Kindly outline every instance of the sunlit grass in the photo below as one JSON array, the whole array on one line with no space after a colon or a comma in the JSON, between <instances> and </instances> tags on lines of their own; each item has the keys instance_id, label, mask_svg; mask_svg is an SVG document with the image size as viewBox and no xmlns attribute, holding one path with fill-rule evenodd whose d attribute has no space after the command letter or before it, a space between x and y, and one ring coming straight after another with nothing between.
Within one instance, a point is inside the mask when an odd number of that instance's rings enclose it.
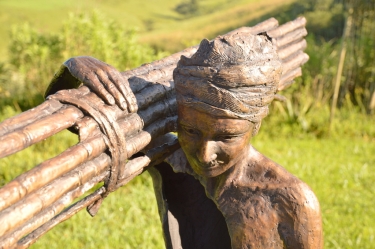
<instances>
[{"instance_id":1,"label":"sunlit grass","mask_svg":"<svg viewBox=\"0 0 375 249\"><path fill-rule=\"evenodd\" d=\"M358 132L349 133L350 127L354 129L358 127L371 132L371 128L363 128L372 123L371 118L353 113L349 115L341 113L337 118L345 132L318 139L310 134L290 134L286 131L279 128L275 118L266 119L260 133L252 141L253 145L261 152L287 169L308 184L316 194L320 202L323 217L325 248L360 248L368 249L373 248L375 233L374 187L375 177L375 141L371 134L362 134ZM106 198L97 216L92 218L84 211L56 227L40 239L30 248L164 248L160 222L158 214L150 177L145 173ZM4 182L9 180L27 168L52 156L76 142L76 138L68 132L64 132L42 143L14 156L0 160L0 181ZM269 129L280 129L279 135L270 135ZM353 120L361 125L355 127Z\"/></svg>"},{"instance_id":2,"label":"sunlit grass","mask_svg":"<svg viewBox=\"0 0 375 249\"><path fill-rule=\"evenodd\" d=\"M210 0L200 1L200 13L192 17L186 18L173 10L178 4L186 1L178 0L143 1L133 0L122 1L118 0L101 1L97 0L82 0L78 1L68 0L40 0L34 1L19 0L15 1L0 1L0 22L8 25L0 25L0 53L6 56L9 39L9 33L12 25L27 22L37 30L46 33L53 33L60 29L63 21L67 19L69 12L83 12L87 13L96 10L120 23L127 28L138 28L142 41L169 51L183 50L186 46L196 45L202 38L208 38L241 26L269 12L295 1L293 0L269 0L265 1L253 0L238 0L234 1L220 0Z\"/></svg>"},{"instance_id":3,"label":"sunlit grass","mask_svg":"<svg viewBox=\"0 0 375 249\"><path fill-rule=\"evenodd\" d=\"M317 108L308 113L299 113L299 120L291 120L287 112L285 119L273 114L265 120L259 135L253 139L253 144L259 151L280 164L307 183L317 195L321 205L324 226L325 248L373 248L375 232L374 186L375 178L375 121L373 117L360 114L358 110L351 107L338 112L331 131L327 132L329 112L328 105L324 108ZM94 8L129 28L138 27L142 41L174 51L196 44L204 37L208 38L243 25L257 19L275 9L284 10L280 6L292 1L269 0L265 1L254 0L218 1L210 0L202 1L202 13L190 18L184 18L172 10L181 0L165 1L111 0L107 1L93 0L74 1L70 0L38 0L34 1L19 0L15 1L0 1L0 22L8 25L0 25L0 34L4 34L0 42L0 52L6 53L7 33L13 23L30 22L33 27L43 32L58 31L70 11L90 12ZM41 238L32 248L164 248L160 222L158 215L150 177L145 173L106 198L97 216L92 219L84 210L58 226ZM26 170L55 155L77 142L77 137L65 131L49 139L20 153L0 160L0 187ZM0 120L15 114L13 108L2 106ZM303 95L298 102L303 102L307 95ZM303 120L305 127L300 124Z\"/></svg>"},{"instance_id":4,"label":"sunlit grass","mask_svg":"<svg viewBox=\"0 0 375 249\"><path fill-rule=\"evenodd\" d=\"M105 199L97 215L93 219L87 212L82 211L64 223L60 224L44 236L35 244L31 248L55 249L64 248L109 248L107 249L120 248L128 249L139 248L145 249L152 248L164 248L164 244L161 229L160 220L157 211L157 206L152 186L152 182L148 173L145 173L128 184L110 195Z\"/></svg>"},{"instance_id":5,"label":"sunlit grass","mask_svg":"<svg viewBox=\"0 0 375 249\"><path fill-rule=\"evenodd\" d=\"M373 248L375 232L375 211L373 207L375 203L373 197L375 193L373 185L375 178L375 142L366 141L365 139L344 137L340 138L332 138L316 139L309 137L291 138L284 135L276 138L258 137L254 142L257 149L265 154L307 183L313 190L320 201L323 218L325 248Z\"/></svg>"}]
</instances>

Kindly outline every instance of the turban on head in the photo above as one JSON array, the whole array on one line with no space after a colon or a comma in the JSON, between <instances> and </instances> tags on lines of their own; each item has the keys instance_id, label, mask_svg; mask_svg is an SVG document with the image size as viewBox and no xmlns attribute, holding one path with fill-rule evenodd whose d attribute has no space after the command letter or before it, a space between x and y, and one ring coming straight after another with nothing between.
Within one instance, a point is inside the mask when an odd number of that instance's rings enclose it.
<instances>
[{"instance_id":1,"label":"turban on head","mask_svg":"<svg viewBox=\"0 0 375 249\"><path fill-rule=\"evenodd\" d=\"M250 35L232 34L234 35L219 36L211 42L205 39L201 43L196 53L190 58L182 56L176 68L173 73L178 104L185 105L216 116L224 117L245 119L260 125L261 120L268 114L268 105L273 99L276 92L281 72L281 63L271 41L264 35Z\"/></svg>"}]
</instances>

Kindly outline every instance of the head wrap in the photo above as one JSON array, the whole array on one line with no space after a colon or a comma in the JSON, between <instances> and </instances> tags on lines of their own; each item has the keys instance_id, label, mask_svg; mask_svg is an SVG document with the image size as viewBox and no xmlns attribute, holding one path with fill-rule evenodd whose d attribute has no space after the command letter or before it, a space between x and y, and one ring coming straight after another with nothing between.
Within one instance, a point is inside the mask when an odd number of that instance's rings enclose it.
<instances>
[{"instance_id":1,"label":"head wrap","mask_svg":"<svg viewBox=\"0 0 375 249\"><path fill-rule=\"evenodd\" d=\"M234 35L219 36L211 42L205 39L200 44L199 48L195 54L190 58L182 56L173 74L178 103L216 116L245 119L258 124L268 113L268 105L273 99L276 92L280 76L282 71L281 64L275 49L267 36L263 35L233 34Z\"/></svg>"}]
</instances>

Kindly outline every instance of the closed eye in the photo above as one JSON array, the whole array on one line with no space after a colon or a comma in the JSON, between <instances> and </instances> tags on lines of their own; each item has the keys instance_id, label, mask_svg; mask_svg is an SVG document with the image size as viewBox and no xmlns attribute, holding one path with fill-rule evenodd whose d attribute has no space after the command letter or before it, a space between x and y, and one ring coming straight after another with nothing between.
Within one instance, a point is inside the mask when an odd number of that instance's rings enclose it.
<instances>
[{"instance_id":1,"label":"closed eye","mask_svg":"<svg viewBox=\"0 0 375 249\"><path fill-rule=\"evenodd\" d=\"M199 130L192 128L193 127L182 126L183 129L185 133L189 134L190 135L198 135L200 134Z\"/></svg>"},{"instance_id":2,"label":"closed eye","mask_svg":"<svg viewBox=\"0 0 375 249\"><path fill-rule=\"evenodd\" d=\"M216 140L225 142L229 142L234 141L242 137L245 134L231 134L229 135L218 135L216 138Z\"/></svg>"}]
</instances>

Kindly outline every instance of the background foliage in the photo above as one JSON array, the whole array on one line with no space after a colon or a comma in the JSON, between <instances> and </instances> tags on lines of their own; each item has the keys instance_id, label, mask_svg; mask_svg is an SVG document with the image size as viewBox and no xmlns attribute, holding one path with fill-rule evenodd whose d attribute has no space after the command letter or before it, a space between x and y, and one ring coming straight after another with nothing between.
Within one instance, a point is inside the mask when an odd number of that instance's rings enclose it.
<instances>
[{"instance_id":1,"label":"background foliage","mask_svg":"<svg viewBox=\"0 0 375 249\"><path fill-rule=\"evenodd\" d=\"M98 11L94 11L89 14L77 13L70 13L60 30L48 33L44 33L38 32L27 23L20 25L13 26L10 34L9 57L7 62L3 63L0 72L3 75L0 82L0 97L5 101L14 100L14 96L18 96L18 102L22 105L22 109L31 107L39 103L42 99L43 94L49 81L54 73L62 62L68 58L81 55L89 55L111 64L122 71L131 68L133 68L147 61L152 61L164 55L147 45L138 43L135 28L126 30L118 23L101 15Z\"/></svg>"},{"instance_id":2,"label":"background foliage","mask_svg":"<svg viewBox=\"0 0 375 249\"><path fill-rule=\"evenodd\" d=\"M247 0L201 0L147 1L127 0L91 1L83 0L76 3L70 0L0 1L0 21L17 25L0 25L0 34L5 38L0 41L4 56L0 60L0 120L32 107L43 101L42 95L49 81L62 62L70 57L80 55L91 55L124 71L198 43L204 37L211 38L241 26L251 26L274 15L281 24L303 14L307 18L309 62L305 65L303 75L293 86L281 93L287 97L287 102L273 102L270 114L264 121L260 133L252 142L256 148L285 167L310 185L320 200L324 224L325 248L372 248L375 239L374 200L375 130L373 113L375 106L375 32L375 0L315 0L293 1L269 0L265 1ZM150 178L146 173L107 198L98 215L92 220L84 211L59 226L42 238L33 248L163 248L162 235ZM0 160L0 186L40 162L57 154L77 142L76 137L67 132L63 132L16 155ZM334 119L330 122L331 107L338 67L343 49L345 50L344 67L341 77L337 111Z\"/></svg>"}]
</instances>

